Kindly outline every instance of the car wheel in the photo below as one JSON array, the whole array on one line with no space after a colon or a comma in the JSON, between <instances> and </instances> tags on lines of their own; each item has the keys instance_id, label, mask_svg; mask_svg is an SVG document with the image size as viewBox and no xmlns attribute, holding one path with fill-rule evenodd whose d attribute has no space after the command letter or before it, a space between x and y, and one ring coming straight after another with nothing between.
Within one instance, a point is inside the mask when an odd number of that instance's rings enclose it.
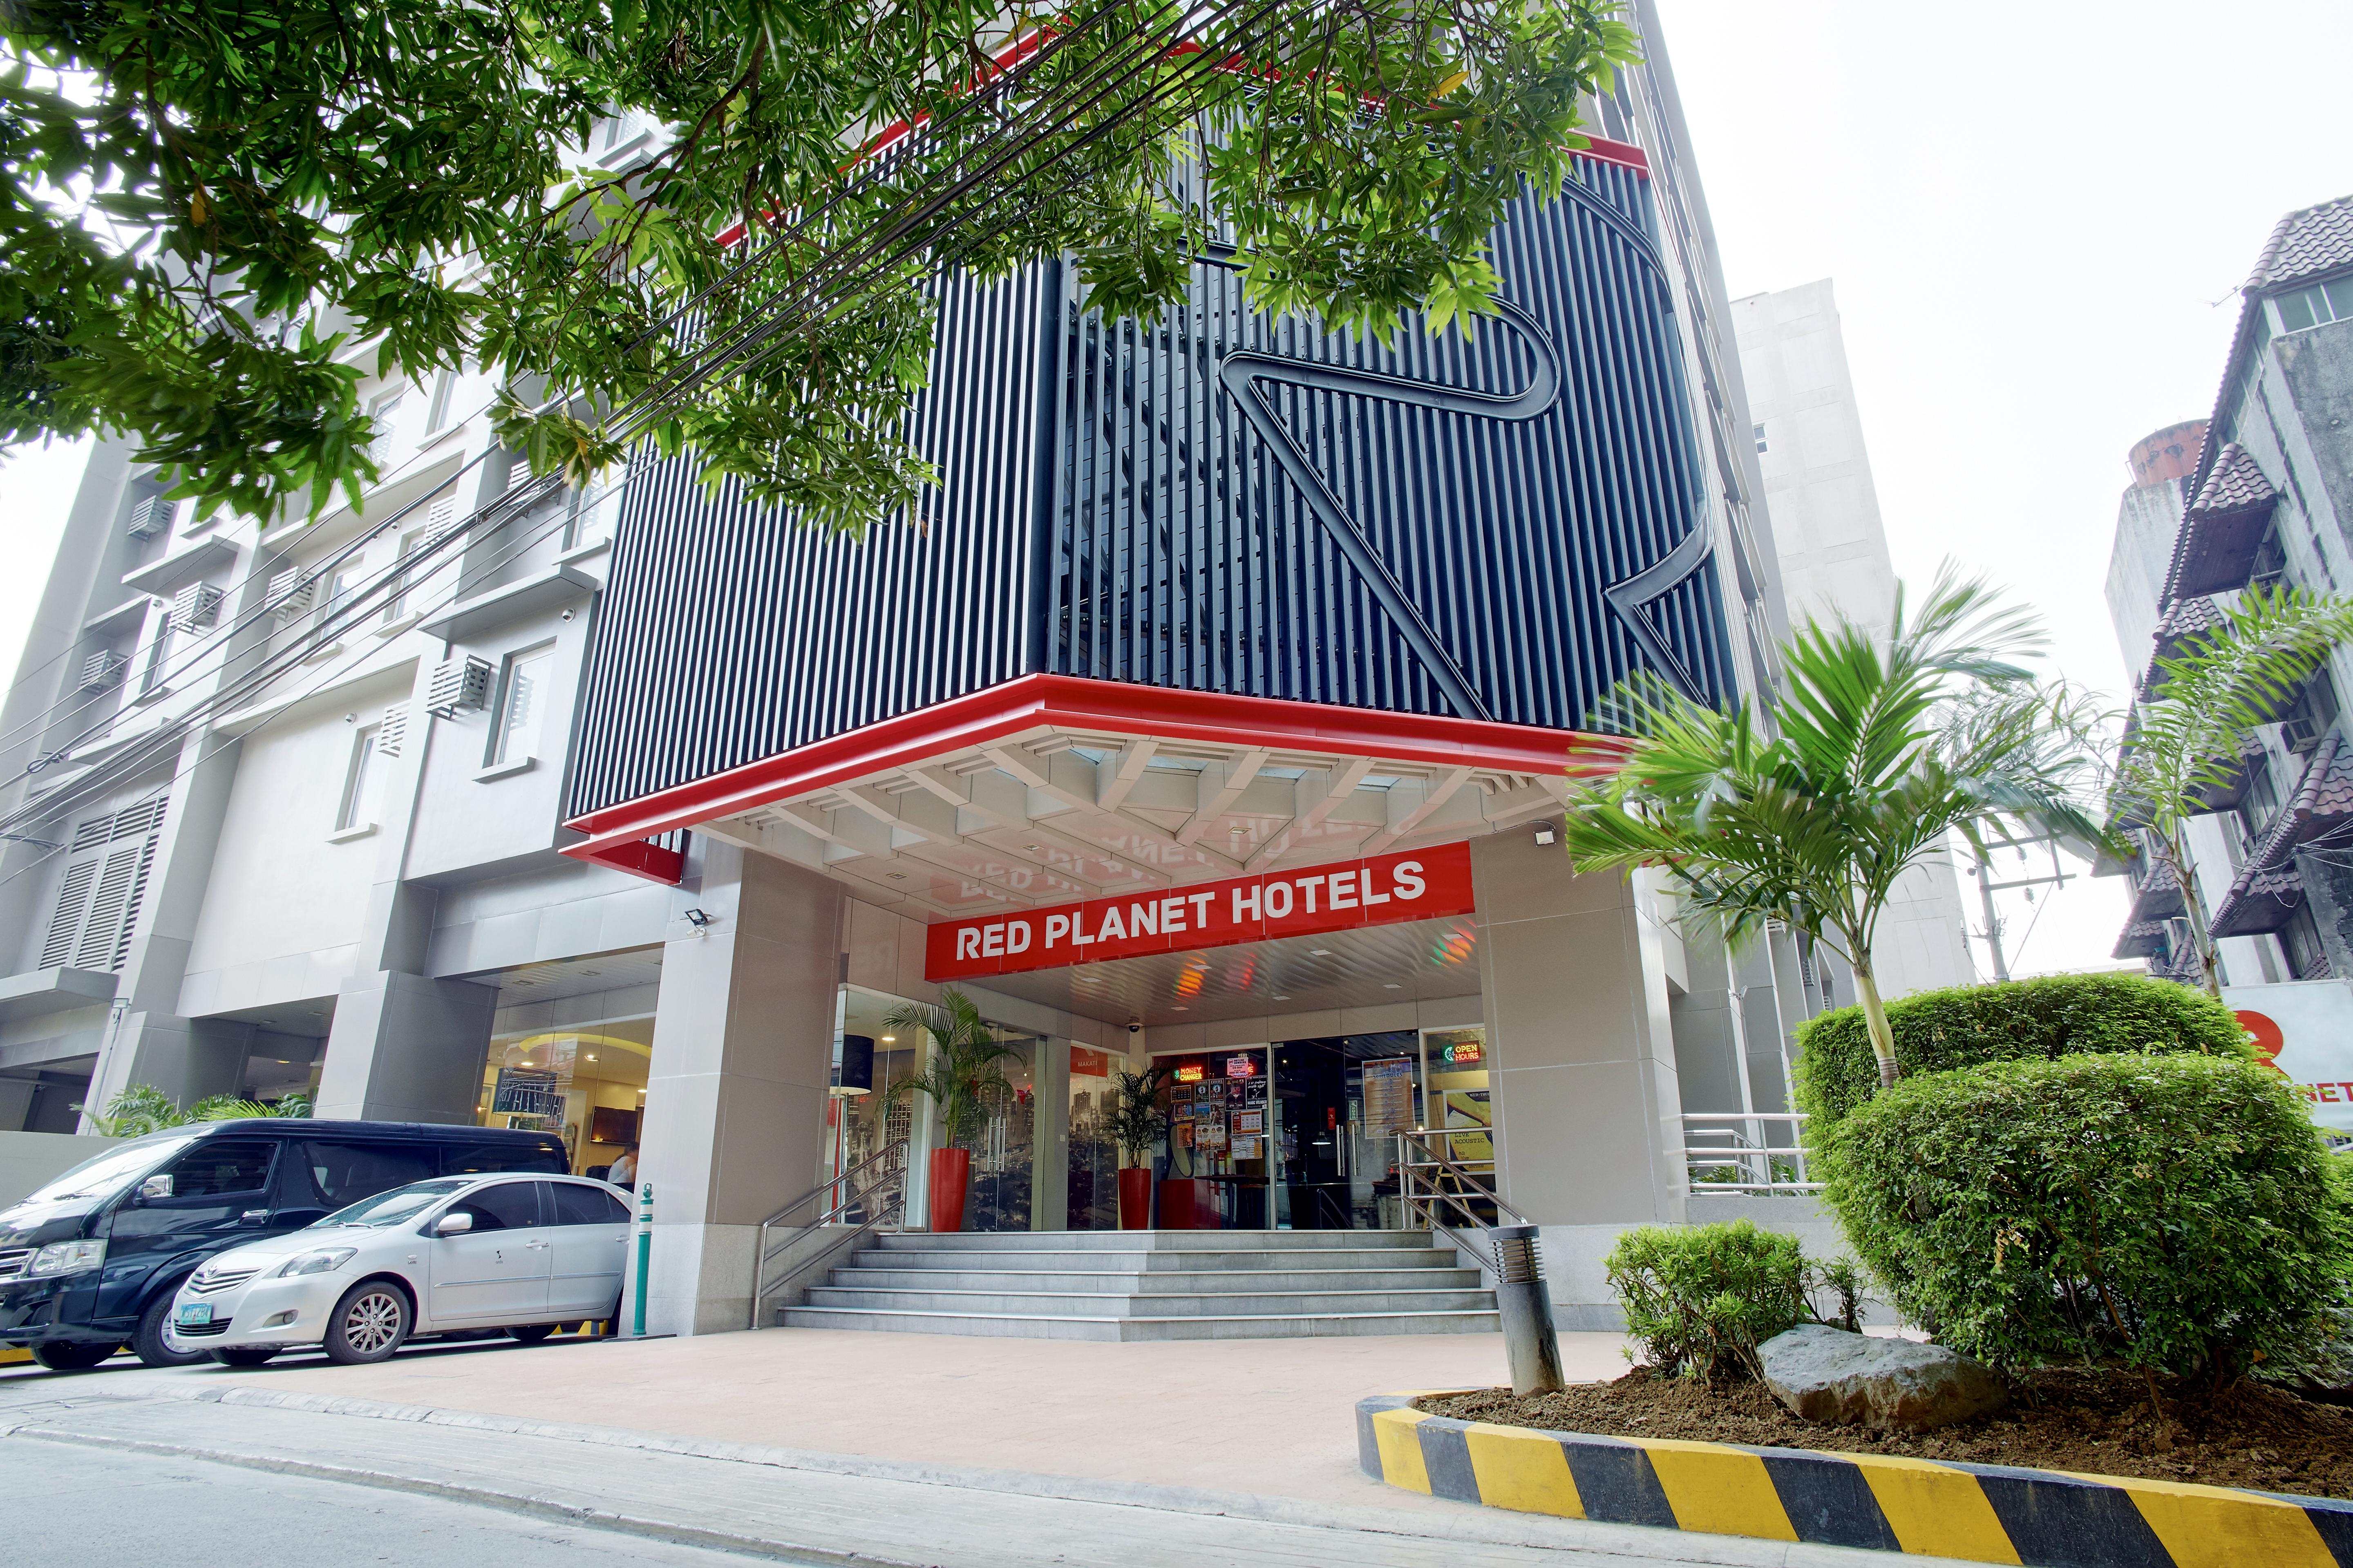
<instances>
[{"instance_id":1,"label":"car wheel","mask_svg":"<svg viewBox=\"0 0 2353 1568\"><path fill-rule=\"evenodd\" d=\"M385 1280L366 1280L350 1289L336 1305L327 1325L322 1346L330 1359L342 1364L363 1364L385 1361L406 1340L413 1321L407 1296L396 1286Z\"/></svg>"},{"instance_id":2,"label":"car wheel","mask_svg":"<svg viewBox=\"0 0 2353 1568\"><path fill-rule=\"evenodd\" d=\"M232 1367L257 1367L267 1363L280 1354L280 1348L272 1346L232 1347L215 1350L208 1352L211 1358L218 1363Z\"/></svg>"},{"instance_id":3,"label":"car wheel","mask_svg":"<svg viewBox=\"0 0 2353 1568\"><path fill-rule=\"evenodd\" d=\"M181 1350L171 1344L165 1335L177 1289L176 1285L161 1291L142 1313L132 1341L132 1348L142 1363L150 1367L180 1367L196 1364L208 1359L209 1352L202 1348Z\"/></svg>"},{"instance_id":4,"label":"car wheel","mask_svg":"<svg viewBox=\"0 0 2353 1568\"><path fill-rule=\"evenodd\" d=\"M557 1325L546 1323L508 1327L505 1331L512 1339L525 1344L534 1344L543 1342L551 1336Z\"/></svg>"},{"instance_id":5,"label":"car wheel","mask_svg":"<svg viewBox=\"0 0 2353 1568\"><path fill-rule=\"evenodd\" d=\"M29 1349L37 1363L50 1371L81 1371L94 1368L112 1355L121 1347L114 1345L55 1341L33 1344Z\"/></svg>"}]
</instances>

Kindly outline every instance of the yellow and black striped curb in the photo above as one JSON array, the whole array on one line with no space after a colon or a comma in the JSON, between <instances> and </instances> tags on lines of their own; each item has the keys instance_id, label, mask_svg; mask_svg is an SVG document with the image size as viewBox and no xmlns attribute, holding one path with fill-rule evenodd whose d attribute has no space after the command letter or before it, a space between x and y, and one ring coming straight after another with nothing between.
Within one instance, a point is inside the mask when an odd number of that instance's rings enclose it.
<instances>
[{"instance_id":1,"label":"yellow and black striped curb","mask_svg":"<svg viewBox=\"0 0 2353 1568\"><path fill-rule=\"evenodd\" d=\"M1574 1434L1448 1419L1412 1410L1413 1394L1369 1397L1356 1405L1361 1466L1370 1477L1401 1488L1485 1506L1599 1521L1938 1555L1968 1561L2062 1568L2353 1568L2353 1503L2133 1479L1875 1456Z\"/></svg>"}]
</instances>

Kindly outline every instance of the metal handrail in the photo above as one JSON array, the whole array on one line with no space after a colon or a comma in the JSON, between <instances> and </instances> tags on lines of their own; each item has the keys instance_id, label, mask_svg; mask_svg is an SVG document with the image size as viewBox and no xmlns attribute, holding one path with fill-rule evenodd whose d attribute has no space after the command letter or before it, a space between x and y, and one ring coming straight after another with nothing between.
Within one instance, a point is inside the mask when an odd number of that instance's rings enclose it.
<instances>
[{"instance_id":1,"label":"metal handrail","mask_svg":"<svg viewBox=\"0 0 2353 1568\"><path fill-rule=\"evenodd\" d=\"M1451 1209L1457 1218L1483 1232L1491 1223L1465 1201L1463 1193L1432 1185L1417 1194L1417 1172L1435 1170L1445 1173L1493 1206L1497 1215L1523 1225L1535 1223L1506 1203L1476 1170L1448 1153L1440 1153L1427 1139L1434 1131L1446 1137L1445 1130L1398 1131L1399 1197L1409 1215L1451 1239L1459 1249L1489 1260L1489 1268L1501 1277L1502 1264L1483 1237L1473 1240L1441 1217L1442 1209ZM1426 1157L1418 1163L1409 1156L1416 1150Z\"/></svg>"},{"instance_id":2,"label":"metal handrail","mask_svg":"<svg viewBox=\"0 0 2353 1568\"><path fill-rule=\"evenodd\" d=\"M751 1328L760 1328L760 1305L770 1292L765 1274L770 1262L855 1208L895 1186L900 1215L903 1219L906 1187L908 1140L902 1137L776 1211L757 1226L754 1287L751 1300ZM867 1219L838 1238L835 1246L788 1270L776 1286L785 1289L817 1262L839 1250L839 1244L864 1236L883 1223L884 1205L871 1205ZM768 1234L777 1223L820 1196L845 1189L850 1189L773 1248L768 1246ZM857 1177L880 1163L883 1170L862 1188L854 1186Z\"/></svg>"},{"instance_id":3,"label":"metal handrail","mask_svg":"<svg viewBox=\"0 0 2353 1568\"><path fill-rule=\"evenodd\" d=\"M1797 1195L1819 1192L1821 1184L1810 1179L1807 1165L1809 1152L1802 1142L1778 1143L1772 1142L1767 1124L1780 1124L1785 1136L1799 1137L1808 1114L1799 1111L1719 1112L1683 1113L1681 1118L1686 1142L1681 1152L1688 1171L1725 1168L1745 1178L1761 1175L1764 1179L1725 1182L1693 1180L1690 1190L1695 1194L1755 1193ZM1776 1180L1773 1165L1777 1159L1788 1162L1797 1173L1793 1180ZM1715 1144L1699 1144L1700 1137L1724 1141Z\"/></svg>"}]
</instances>

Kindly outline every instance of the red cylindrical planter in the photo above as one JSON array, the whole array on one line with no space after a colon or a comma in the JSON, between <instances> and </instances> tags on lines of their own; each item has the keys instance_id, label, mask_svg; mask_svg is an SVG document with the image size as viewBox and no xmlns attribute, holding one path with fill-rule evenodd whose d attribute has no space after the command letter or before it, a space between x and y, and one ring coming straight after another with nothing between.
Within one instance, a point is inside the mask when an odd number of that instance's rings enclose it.
<instances>
[{"instance_id":1,"label":"red cylindrical planter","mask_svg":"<svg viewBox=\"0 0 2353 1568\"><path fill-rule=\"evenodd\" d=\"M1221 1228L1221 1219L1210 1182L1196 1178L1176 1178L1161 1181L1158 1187L1161 1228L1178 1230Z\"/></svg>"},{"instance_id":2,"label":"red cylindrical planter","mask_svg":"<svg viewBox=\"0 0 2353 1568\"><path fill-rule=\"evenodd\" d=\"M932 1151L929 1181L929 1205L930 1228L933 1233L962 1232L968 1188L971 1151L951 1147Z\"/></svg>"},{"instance_id":3,"label":"red cylindrical planter","mask_svg":"<svg viewBox=\"0 0 2353 1568\"><path fill-rule=\"evenodd\" d=\"M1152 1191L1152 1172L1149 1166L1124 1168L1118 1172L1118 1202L1120 1228L1126 1230L1149 1228Z\"/></svg>"}]
</instances>

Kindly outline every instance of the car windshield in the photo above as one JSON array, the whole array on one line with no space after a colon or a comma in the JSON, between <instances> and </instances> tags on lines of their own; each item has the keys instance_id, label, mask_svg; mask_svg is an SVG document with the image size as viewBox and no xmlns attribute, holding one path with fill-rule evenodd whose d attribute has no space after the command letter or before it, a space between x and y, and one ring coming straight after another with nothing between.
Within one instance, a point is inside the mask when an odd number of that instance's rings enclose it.
<instances>
[{"instance_id":1,"label":"car windshield","mask_svg":"<svg viewBox=\"0 0 2353 1568\"><path fill-rule=\"evenodd\" d=\"M30 1194L25 1201L31 1204L60 1203L106 1198L194 1142L195 1134L185 1137L133 1143L111 1149L79 1164Z\"/></svg>"},{"instance_id":2,"label":"car windshield","mask_svg":"<svg viewBox=\"0 0 2353 1568\"><path fill-rule=\"evenodd\" d=\"M345 1226L375 1227L396 1225L413 1217L439 1200L470 1185L476 1177L429 1179L381 1193L333 1213L315 1224L314 1228Z\"/></svg>"}]
</instances>

